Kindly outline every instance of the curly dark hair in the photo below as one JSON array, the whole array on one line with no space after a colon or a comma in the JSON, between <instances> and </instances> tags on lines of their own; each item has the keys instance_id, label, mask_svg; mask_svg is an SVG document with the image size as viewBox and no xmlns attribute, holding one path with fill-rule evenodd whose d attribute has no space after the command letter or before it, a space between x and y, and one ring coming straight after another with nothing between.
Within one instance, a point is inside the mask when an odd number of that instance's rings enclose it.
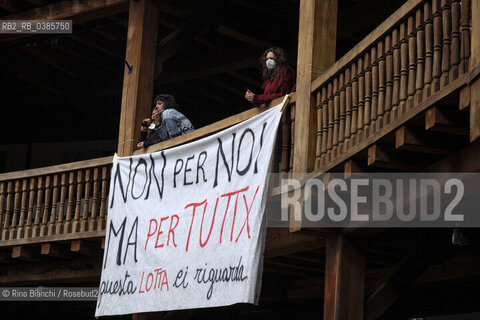
<instances>
[{"instance_id":1,"label":"curly dark hair","mask_svg":"<svg viewBox=\"0 0 480 320\"><path fill-rule=\"evenodd\" d=\"M174 96L173 95L165 94L160 94L156 96L154 100L154 106L156 105L158 101L162 101L164 103L165 107L164 109L178 109L178 105L177 104Z\"/></svg>"},{"instance_id":2,"label":"curly dark hair","mask_svg":"<svg viewBox=\"0 0 480 320\"><path fill-rule=\"evenodd\" d=\"M260 58L260 62L262 66L262 89L268 80L272 80L276 78L283 70L291 68L288 61L288 57L284 49L280 47L273 47L264 51L264 52ZM275 68L272 70L268 70L266 66L266 57L269 52L273 52L275 56L275 60L276 64Z\"/></svg>"}]
</instances>

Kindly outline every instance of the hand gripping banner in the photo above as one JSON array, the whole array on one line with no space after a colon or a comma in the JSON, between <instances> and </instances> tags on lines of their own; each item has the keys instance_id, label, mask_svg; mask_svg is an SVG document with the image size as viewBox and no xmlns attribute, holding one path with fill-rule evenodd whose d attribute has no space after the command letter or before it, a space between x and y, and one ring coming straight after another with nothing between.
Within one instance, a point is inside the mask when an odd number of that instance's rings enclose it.
<instances>
[{"instance_id":1,"label":"hand gripping banner","mask_svg":"<svg viewBox=\"0 0 480 320\"><path fill-rule=\"evenodd\" d=\"M264 212L266 200L268 171L277 130L281 116L281 104L237 125L197 141L155 153L128 157L116 158L113 165L108 204L108 216L102 272L96 311L96 316L112 315L181 309L222 306L238 303L257 303L259 295L262 269L265 232Z\"/></svg>"}]
</instances>

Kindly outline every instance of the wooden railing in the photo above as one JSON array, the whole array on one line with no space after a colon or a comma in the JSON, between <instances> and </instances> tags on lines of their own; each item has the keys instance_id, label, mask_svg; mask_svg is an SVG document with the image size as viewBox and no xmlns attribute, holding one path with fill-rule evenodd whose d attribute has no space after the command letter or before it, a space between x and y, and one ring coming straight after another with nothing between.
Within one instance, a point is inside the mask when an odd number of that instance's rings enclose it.
<instances>
[{"instance_id":1,"label":"wooden railing","mask_svg":"<svg viewBox=\"0 0 480 320\"><path fill-rule=\"evenodd\" d=\"M32 239L56 239L69 238L73 235L94 233L105 229L106 221L108 192L112 157L78 162L43 168L9 173L0 175L0 245L31 242Z\"/></svg>"},{"instance_id":2,"label":"wooden railing","mask_svg":"<svg viewBox=\"0 0 480 320\"><path fill-rule=\"evenodd\" d=\"M410 0L354 48L316 79L312 84L312 93L316 95L317 115L317 133L316 166L317 170L389 124L400 116L452 82L469 69L470 46L471 12L470 0Z\"/></svg>"},{"instance_id":3,"label":"wooden railing","mask_svg":"<svg viewBox=\"0 0 480 320\"><path fill-rule=\"evenodd\" d=\"M278 129L276 144L274 150L273 157L272 172L276 172L285 173L292 171L293 163L294 137L295 131L295 99L291 100L289 105L286 107L282 116L280 125Z\"/></svg>"},{"instance_id":4,"label":"wooden railing","mask_svg":"<svg viewBox=\"0 0 480 320\"><path fill-rule=\"evenodd\" d=\"M367 142L376 134L401 120L404 115L469 71L471 15L470 0L410 0L358 45L312 82L312 92L317 98L317 130L316 171L338 160L341 155L351 153L354 146ZM95 235L103 236L106 222L108 191L112 157L4 174L0 174L0 246L30 243L34 239L39 242ZM282 117L274 152L273 171L287 173L292 171L294 149L296 97L294 93ZM281 98L264 107L252 109L197 130L187 135L179 137L133 152L139 154L161 150L199 139L245 120L281 102Z\"/></svg>"},{"instance_id":5,"label":"wooden railing","mask_svg":"<svg viewBox=\"0 0 480 320\"><path fill-rule=\"evenodd\" d=\"M38 242L44 242L103 236L106 224L107 206L110 177L113 156L103 158L66 164L43 168L0 174L0 246L7 246ZM293 94L282 118L282 123L279 129L273 169L276 172L288 172L292 166L293 156L293 133L295 94ZM146 152L153 152L192 141L221 130L247 119L281 102L283 98L274 101L267 106L259 108L254 108L211 125L199 129L188 135L178 137L135 152L139 154Z\"/></svg>"}]
</instances>

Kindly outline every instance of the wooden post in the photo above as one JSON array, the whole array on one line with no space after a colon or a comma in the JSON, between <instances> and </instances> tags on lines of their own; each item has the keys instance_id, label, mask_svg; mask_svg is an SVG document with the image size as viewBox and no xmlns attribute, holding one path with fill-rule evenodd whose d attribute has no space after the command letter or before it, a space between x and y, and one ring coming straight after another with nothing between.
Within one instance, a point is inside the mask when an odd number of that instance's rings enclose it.
<instances>
[{"instance_id":1,"label":"wooden post","mask_svg":"<svg viewBox=\"0 0 480 320\"><path fill-rule=\"evenodd\" d=\"M122 93L122 99L118 145L118 156L125 156L131 155L139 137L139 124L142 119L150 114L152 102L156 49L159 9L159 2L152 0L130 0L129 23L128 27L123 88Z\"/></svg>"},{"instance_id":2,"label":"wooden post","mask_svg":"<svg viewBox=\"0 0 480 320\"><path fill-rule=\"evenodd\" d=\"M338 0L300 0L298 51L297 70L297 92L296 109L295 116L296 129L294 140L295 150L294 148L293 171L296 173L305 173L314 169L316 140L316 109L315 98L312 94L311 89L311 83L318 75L335 62L336 38L337 12Z\"/></svg>"},{"instance_id":3,"label":"wooden post","mask_svg":"<svg viewBox=\"0 0 480 320\"><path fill-rule=\"evenodd\" d=\"M326 246L324 308L324 320L340 320L363 319L365 264L365 255L348 240L343 234L326 239Z\"/></svg>"},{"instance_id":4,"label":"wooden post","mask_svg":"<svg viewBox=\"0 0 480 320\"><path fill-rule=\"evenodd\" d=\"M471 1L471 11L472 26L471 31L470 66L470 70L474 70L474 68L480 64L480 1ZM470 93L471 94L470 101L470 141L472 142L480 136L480 78L477 77L471 84Z\"/></svg>"},{"instance_id":5,"label":"wooden post","mask_svg":"<svg viewBox=\"0 0 480 320\"><path fill-rule=\"evenodd\" d=\"M300 0L299 21L298 55L297 64L297 97L295 109L295 129L293 139L293 173L305 173L314 170L315 160L317 124L316 111L316 100L311 89L312 80L328 67L335 62L336 38L337 12L338 0ZM301 229L301 222L291 220L290 231L297 231Z\"/></svg>"}]
</instances>

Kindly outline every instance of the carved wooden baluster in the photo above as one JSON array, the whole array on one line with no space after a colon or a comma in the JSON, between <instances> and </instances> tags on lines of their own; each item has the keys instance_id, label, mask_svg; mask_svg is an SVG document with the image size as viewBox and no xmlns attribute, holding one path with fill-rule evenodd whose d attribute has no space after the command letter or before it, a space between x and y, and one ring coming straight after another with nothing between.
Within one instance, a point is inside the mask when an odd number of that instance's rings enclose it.
<instances>
[{"instance_id":1,"label":"carved wooden baluster","mask_svg":"<svg viewBox=\"0 0 480 320\"><path fill-rule=\"evenodd\" d=\"M357 63L354 62L351 67L352 85L352 120L350 140L350 147L353 147L355 144L357 133L358 116L359 112L358 107L359 109L358 88L358 80Z\"/></svg>"},{"instance_id":2,"label":"carved wooden baluster","mask_svg":"<svg viewBox=\"0 0 480 320\"><path fill-rule=\"evenodd\" d=\"M65 209L65 205L67 190L67 175L68 174L64 173L61 176L61 188L59 205L59 209L56 226L56 234L60 234L64 233L64 221Z\"/></svg>"},{"instance_id":3,"label":"carved wooden baluster","mask_svg":"<svg viewBox=\"0 0 480 320\"><path fill-rule=\"evenodd\" d=\"M84 204L81 223L80 226L80 232L84 232L88 230L88 215L90 198L91 186L91 171L88 169L86 169L85 174L85 185L84 200Z\"/></svg>"},{"instance_id":4,"label":"carved wooden baluster","mask_svg":"<svg viewBox=\"0 0 480 320\"><path fill-rule=\"evenodd\" d=\"M392 100L392 108L390 118L390 123L397 118L399 110L399 102L400 90L401 68L400 47L399 30L395 28L392 32L393 56L393 77Z\"/></svg>"},{"instance_id":5,"label":"carved wooden baluster","mask_svg":"<svg viewBox=\"0 0 480 320\"><path fill-rule=\"evenodd\" d=\"M345 127L345 140L343 146L343 152L345 152L349 147L351 131L352 117L352 92L351 75L350 68L345 69Z\"/></svg>"},{"instance_id":6,"label":"carved wooden baluster","mask_svg":"<svg viewBox=\"0 0 480 320\"><path fill-rule=\"evenodd\" d=\"M462 0L461 9L461 51L460 55L461 60L459 68L459 73L462 74L469 70L470 45L470 30L471 26L470 23L471 7L470 9L471 0Z\"/></svg>"},{"instance_id":7,"label":"carved wooden baluster","mask_svg":"<svg viewBox=\"0 0 480 320\"><path fill-rule=\"evenodd\" d=\"M36 195L37 197L36 183L36 179L34 178L30 178L29 191L29 196L28 207L26 223L25 228L25 234L22 236L25 237L30 238L32 235L32 230L33 212L35 201Z\"/></svg>"},{"instance_id":8,"label":"carved wooden baluster","mask_svg":"<svg viewBox=\"0 0 480 320\"><path fill-rule=\"evenodd\" d=\"M329 161L331 158L331 153L333 145L333 139L334 117L334 109L333 88L333 83L330 81L327 86L328 104L328 121L327 142L327 148L326 161Z\"/></svg>"},{"instance_id":9,"label":"carved wooden baluster","mask_svg":"<svg viewBox=\"0 0 480 320\"><path fill-rule=\"evenodd\" d=\"M378 97L376 121L375 123L376 127L375 131L381 129L383 124L383 119L385 107L385 92L386 88L385 77L385 59L384 44L384 40L378 41L377 48L378 70Z\"/></svg>"},{"instance_id":10,"label":"carved wooden baluster","mask_svg":"<svg viewBox=\"0 0 480 320\"><path fill-rule=\"evenodd\" d=\"M100 214L97 226L98 231L99 230L104 230L106 226L106 218L107 210L108 202L107 204L108 199L109 183L109 167L105 166L103 167L102 168L102 182L101 197Z\"/></svg>"},{"instance_id":11,"label":"carved wooden baluster","mask_svg":"<svg viewBox=\"0 0 480 320\"><path fill-rule=\"evenodd\" d=\"M96 230L97 228L97 214L99 206L98 207L99 201L99 195L100 183L99 168L97 167L95 168L94 169L94 173L93 177L94 183L92 204L92 208L91 217L89 221L89 231Z\"/></svg>"},{"instance_id":12,"label":"carved wooden baluster","mask_svg":"<svg viewBox=\"0 0 480 320\"><path fill-rule=\"evenodd\" d=\"M449 79L450 82L454 80L458 77L458 70L460 59L460 20L461 0L452 0L451 7L451 19L452 17L451 26L452 30L451 31L451 55Z\"/></svg>"},{"instance_id":13,"label":"carved wooden baluster","mask_svg":"<svg viewBox=\"0 0 480 320\"><path fill-rule=\"evenodd\" d=\"M317 170L320 166L321 149L322 137L322 122L323 124L322 117L322 107L323 107L321 94L321 90L320 90L316 92L316 101L315 99L316 107L316 120L317 124L316 143L316 156L315 167Z\"/></svg>"},{"instance_id":14,"label":"carved wooden baluster","mask_svg":"<svg viewBox=\"0 0 480 320\"><path fill-rule=\"evenodd\" d=\"M50 175L48 175L45 179L45 195L42 219L40 230L40 236L46 236L48 233L48 223L49 213L51 209L52 184L52 180Z\"/></svg>"},{"instance_id":15,"label":"carved wooden baluster","mask_svg":"<svg viewBox=\"0 0 480 320\"><path fill-rule=\"evenodd\" d=\"M51 209L50 217L48 225L48 235L54 235L55 233L56 228L55 227L55 223L57 215L57 207L59 192L60 187L59 182L59 175L55 174L53 178L53 193Z\"/></svg>"},{"instance_id":16,"label":"carved wooden baluster","mask_svg":"<svg viewBox=\"0 0 480 320\"><path fill-rule=\"evenodd\" d=\"M84 188L83 174L83 170L78 170L77 172L76 183L77 181L76 190L76 194L75 209L72 227L72 232L75 233L79 231L80 229L80 220L81 208L82 196Z\"/></svg>"},{"instance_id":17,"label":"carved wooden baluster","mask_svg":"<svg viewBox=\"0 0 480 320\"><path fill-rule=\"evenodd\" d=\"M15 239L17 232L18 223L21 206L22 200L21 202L22 194L22 181L20 180L16 180L15 183L14 203L13 214L10 228L9 233L9 239Z\"/></svg>"},{"instance_id":18,"label":"carved wooden baluster","mask_svg":"<svg viewBox=\"0 0 480 320\"><path fill-rule=\"evenodd\" d=\"M28 192L28 179L23 179L22 182L22 193L21 197L20 214L16 236L17 239L21 239L24 238L25 234L25 220L28 208L27 206Z\"/></svg>"},{"instance_id":19,"label":"carved wooden baluster","mask_svg":"<svg viewBox=\"0 0 480 320\"><path fill-rule=\"evenodd\" d=\"M379 83L379 67L377 57L377 47L373 46L371 49L371 54L370 58L372 71L371 72L372 81L371 102L370 120L369 131L370 129L369 135L375 132L376 128L376 122L378 114L378 105Z\"/></svg>"},{"instance_id":20,"label":"carved wooden baluster","mask_svg":"<svg viewBox=\"0 0 480 320\"><path fill-rule=\"evenodd\" d=\"M406 110L407 91L408 71L408 45L406 24L401 22L400 27L400 63L400 91L399 98L398 115L403 114Z\"/></svg>"},{"instance_id":21,"label":"carved wooden baluster","mask_svg":"<svg viewBox=\"0 0 480 320\"><path fill-rule=\"evenodd\" d=\"M273 160L271 170L275 173L279 172L280 159L281 149L281 137L283 129L283 123L284 114L283 112L282 115L280 123L280 128L277 133L275 140L275 143L273 151Z\"/></svg>"},{"instance_id":22,"label":"carved wooden baluster","mask_svg":"<svg viewBox=\"0 0 480 320\"><path fill-rule=\"evenodd\" d=\"M34 223L32 231L32 236L33 238L41 236L40 232L41 228L40 227L42 215L42 211L43 207L42 204L44 200L44 192L45 188L44 183L44 178L45 177L41 176L37 178L37 198L35 214Z\"/></svg>"},{"instance_id":23,"label":"carved wooden baluster","mask_svg":"<svg viewBox=\"0 0 480 320\"><path fill-rule=\"evenodd\" d=\"M416 43L415 20L413 16L409 16L407 20L408 44L408 84L407 97L406 110L409 110L414 104L415 87L416 79L415 80L416 74L416 67L417 59L416 61L417 56Z\"/></svg>"},{"instance_id":24,"label":"carved wooden baluster","mask_svg":"<svg viewBox=\"0 0 480 320\"><path fill-rule=\"evenodd\" d=\"M442 72L440 80L440 87L442 88L448 84L449 82L450 59L451 55L450 53L452 24L451 17L451 9L450 5L452 0L441 0L442 20L442 24L443 28L442 37Z\"/></svg>"},{"instance_id":25,"label":"carved wooden baluster","mask_svg":"<svg viewBox=\"0 0 480 320\"><path fill-rule=\"evenodd\" d=\"M425 64L424 85L423 94L422 98L425 99L431 95L432 70L433 66L433 24L431 8L430 1L426 1L424 5L424 9L425 33Z\"/></svg>"},{"instance_id":26,"label":"carved wooden baluster","mask_svg":"<svg viewBox=\"0 0 480 320\"><path fill-rule=\"evenodd\" d=\"M365 101L365 83L363 58L359 58L358 61L358 110L357 133L357 137L356 142L359 142L363 140L363 134Z\"/></svg>"},{"instance_id":27,"label":"carved wooden baluster","mask_svg":"<svg viewBox=\"0 0 480 320\"><path fill-rule=\"evenodd\" d=\"M442 14L440 4L440 0L432 0L433 26L433 37L434 41L433 52L433 61L432 84L432 94L440 89L440 79L442 67Z\"/></svg>"},{"instance_id":28,"label":"carved wooden baluster","mask_svg":"<svg viewBox=\"0 0 480 320\"><path fill-rule=\"evenodd\" d=\"M371 97L372 87L372 78L371 67L370 54L371 53L367 52L364 57L365 73L365 91L364 120L363 135L364 139L370 135L370 127L369 127L371 119L371 103L372 95Z\"/></svg>"},{"instance_id":29,"label":"carved wooden baluster","mask_svg":"<svg viewBox=\"0 0 480 320\"><path fill-rule=\"evenodd\" d=\"M290 139L291 143L290 148L290 166L289 171L292 172L293 172L294 149L295 126L295 105L292 105L291 110L290 108L291 130L291 135Z\"/></svg>"},{"instance_id":30,"label":"carved wooden baluster","mask_svg":"<svg viewBox=\"0 0 480 320\"><path fill-rule=\"evenodd\" d=\"M273 156L272 172L276 173L280 172L281 159L282 145L282 139L281 139L283 131L283 125L281 121L280 123L280 128L277 133L275 140L275 144ZM283 113L282 116L283 118Z\"/></svg>"},{"instance_id":31,"label":"carved wooden baluster","mask_svg":"<svg viewBox=\"0 0 480 320\"><path fill-rule=\"evenodd\" d=\"M393 74L393 57L391 37L389 34L385 38L385 46L384 50L385 58L385 92L384 113L382 127L388 124L390 120L390 114L392 106Z\"/></svg>"},{"instance_id":32,"label":"carved wooden baluster","mask_svg":"<svg viewBox=\"0 0 480 320\"><path fill-rule=\"evenodd\" d=\"M2 240L7 240L9 239L9 235L10 221L13 208L13 195L14 191L13 186L14 186L13 181L9 181L7 185L7 201L4 219L3 222L2 236Z\"/></svg>"},{"instance_id":33,"label":"carved wooden baluster","mask_svg":"<svg viewBox=\"0 0 480 320\"><path fill-rule=\"evenodd\" d=\"M5 208L6 192L6 187L7 183L5 182L0 182L0 238L3 231L3 226L5 211L4 206Z\"/></svg>"},{"instance_id":34,"label":"carved wooden baluster","mask_svg":"<svg viewBox=\"0 0 480 320\"><path fill-rule=\"evenodd\" d=\"M66 215L64 230L65 233L71 233L72 231L72 215L74 203L75 191L76 185L75 174L74 170L69 173L68 190L68 197Z\"/></svg>"},{"instance_id":35,"label":"carved wooden baluster","mask_svg":"<svg viewBox=\"0 0 480 320\"><path fill-rule=\"evenodd\" d=\"M417 58L416 75L415 90L414 103L417 104L422 100L422 92L424 84L424 64L425 60L424 56L425 50L425 33L423 19L423 13L421 8L416 10L416 14L415 18L417 34L417 41L416 45L417 49Z\"/></svg>"},{"instance_id":36,"label":"carved wooden baluster","mask_svg":"<svg viewBox=\"0 0 480 320\"><path fill-rule=\"evenodd\" d=\"M377 45L378 72L378 94L377 115L375 123L375 131L380 130L383 124L383 115L385 112L385 61L384 40L380 40Z\"/></svg>"},{"instance_id":37,"label":"carved wooden baluster","mask_svg":"<svg viewBox=\"0 0 480 320\"><path fill-rule=\"evenodd\" d=\"M327 87L325 86L321 89L322 97L322 105L323 103L322 112L322 133L321 154L321 164L324 165L326 161L325 160L327 150L328 122L329 117L328 108L328 102L329 100L327 94Z\"/></svg>"},{"instance_id":38,"label":"carved wooden baluster","mask_svg":"<svg viewBox=\"0 0 480 320\"><path fill-rule=\"evenodd\" d=\"M333 135L332 150L331 155L332 155L331 159L335 158L338 154L337 155L338 142L339 142L338 138L339 132L340 110L340 103L339 90L338 77L333 78L333 89L334 97L333 95L334 109L334 116Z\"/></svg>"},{"instance_id":39,"label":"carved wooden baluster","mask_svg":"<svg viewBox=\"0 0 480 320\"><path fill-rule=\"evenodd\" d=\"M345 98L345 88L344 73L342 72L339 77L339 85L340 89L339 96L339 117L340 115L339 124L339 129L338 142L337 155L340 155L343 151L343 147L345 136L346 105Z\"/></svg>"},{"instance_id":40,"label":"carved wooden baluster","mask_svg":"<svg viewBox=\"0 0 480 320\"><path fill-rule=\"evenodd\" d=\"M289 160L290 140L291 130L291 120L289 114L289 110L291 113L291 108L287 108L284 112L282 116L282 120L284 116L285 117L284 121L282 124L282 142L281 165L281 171L284 172L288 172L289 170L290 165Z\"/></svg>"}]
</instances>

